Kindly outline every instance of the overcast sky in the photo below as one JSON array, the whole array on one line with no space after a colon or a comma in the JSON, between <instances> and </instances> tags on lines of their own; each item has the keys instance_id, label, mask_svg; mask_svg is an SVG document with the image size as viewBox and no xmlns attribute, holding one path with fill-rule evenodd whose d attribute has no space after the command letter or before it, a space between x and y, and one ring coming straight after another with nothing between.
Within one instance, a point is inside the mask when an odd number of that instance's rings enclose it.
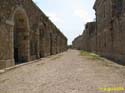
<instances>
[{"instance_id":1,"label":"overcast sky","mask_svg":"<svg viewBox=\"0 0 125 93\"><path fill-rule=\"evenodd\" d=\"M33 0L39 7L49 18L64 34L68 39L68 44L71 44L73 39L79 35L83 33L84 27L87 21L88 22L93 21L95 18L95 13L93 9L93 7L95 0Z\"/></svg>"}]
</instances>

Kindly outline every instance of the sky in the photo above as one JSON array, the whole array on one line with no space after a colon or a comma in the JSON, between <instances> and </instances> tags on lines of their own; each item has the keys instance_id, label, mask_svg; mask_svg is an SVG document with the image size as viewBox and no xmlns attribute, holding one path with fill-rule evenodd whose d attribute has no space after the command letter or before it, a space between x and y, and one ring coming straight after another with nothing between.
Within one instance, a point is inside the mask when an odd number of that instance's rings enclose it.
<instances>
[{"instance_id":1,"label":"sky","mask_svg":"<svg viewBox=\"0 0 125 93\"><path fill-rule=\"evenodd\" d=\"M72 44L72 42L74 39L75 38L83 33L84 28L86 23L89 22L93 21L95 18L95 10L94 12L93 7L95 0L33 0L38 6L49 18L60 30L68 39L68 44Z\"/></svg>"}]
</instances>

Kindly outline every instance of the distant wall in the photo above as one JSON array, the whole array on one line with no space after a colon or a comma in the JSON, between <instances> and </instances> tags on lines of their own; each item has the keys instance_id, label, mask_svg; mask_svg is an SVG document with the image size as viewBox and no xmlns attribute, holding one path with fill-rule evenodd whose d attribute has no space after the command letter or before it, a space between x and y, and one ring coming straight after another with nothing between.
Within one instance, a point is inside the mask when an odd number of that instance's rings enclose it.
<instances>
[{"instance_id":1,"label":"distant wall","mask_svg":"<svg viewBox=\"0 0 125 93\"><path fill-rule=\"evenodd\" d=\"M124 16L125 10L125 1L123 0L96 0L94 7L94 8L96 12L96 22L94 23L87 23L84 33L80 37L80 38L82 37L84 39L80 40L78 39L79 37L76 37L78 38L74 40L73 43L74 48L78 49L79 46L82 46L81 49L84 50L97 53L98 54L102 56L106 57L110 59L112 59L122 64L125 64L125 46L124 48L125 42L125 14Z\"/></svg>"}]
</instances>

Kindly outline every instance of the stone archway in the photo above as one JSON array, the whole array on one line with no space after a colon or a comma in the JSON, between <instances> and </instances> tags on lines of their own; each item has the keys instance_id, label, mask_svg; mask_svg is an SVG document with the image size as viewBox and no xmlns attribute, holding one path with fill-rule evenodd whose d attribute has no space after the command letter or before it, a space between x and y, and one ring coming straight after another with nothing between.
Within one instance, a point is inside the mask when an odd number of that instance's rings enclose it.
<instances>
[{"instance_id":1,"label":"stone archway","mask_svg":"<svg viewBox=\"0 0 125 93\"><path fill-rule=\"evenodd\" d=\"M51 32L50 35L50 55L53 55L53 37Z\"/></svg>"},{"instance_id":2,"label":"stone archway","mask_svg":"<svg viewBox=\"0 0 125 93\"><path fill-rule=\"evenodd\" d=\"M30 55L30 49L29 40L30 42L29 37L29 31L28 16L27 18L25 11L21 8L19 8L15 11L13 19L14 23L13 34L13 42L14 46L13 44L14 56L15 64L19 64L21 63L28 62L30 58L29 59Z\"/></svg>"}]
</instances>

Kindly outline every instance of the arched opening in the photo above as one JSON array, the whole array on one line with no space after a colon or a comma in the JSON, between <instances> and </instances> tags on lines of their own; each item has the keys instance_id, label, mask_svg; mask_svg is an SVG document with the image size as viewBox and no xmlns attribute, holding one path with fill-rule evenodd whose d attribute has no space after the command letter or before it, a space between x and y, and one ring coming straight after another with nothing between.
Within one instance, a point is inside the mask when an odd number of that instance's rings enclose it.
<instances>
[{"instance_id":1,"label":"arched opening","mask_svg":"<svg viewBox=\"0 0 125 93\"><path fill-rule=\"evenodd\" d=\"M18 64L23 63L29 61L29 33L27 21L27 17L26 16L24 12L23 14L23 12L19 10L20 11L16 11L14 15L14 19L13 19L15 24L14 27L14 32L13 36L14 40L14 47L13 45L14 49L14 56L15 64Z\"/></svg>"},{"instance_id":2,"label":"arched opening","mask_svg":"<svg viewBox=\"0 0 125 93\"><path fill-rule=\"evenodd\" d=\"M44 32L44 30L42 28L42 26L39 30L40 36L39 35L40 46L39 44L40 50L39 52L40 58L44 57L44 53L43 48L44 47L43 44Z\"/></svg>"},{"instance_id":3,"label":"arched opening","mask_svg":"<svg viewBox=\"0 0 125 93\"><path fill-rule=\"evenodd\" d=\"M50 55L53 55L53 40L52 33L50 33Z\"/></svg>"}]
</instances>

